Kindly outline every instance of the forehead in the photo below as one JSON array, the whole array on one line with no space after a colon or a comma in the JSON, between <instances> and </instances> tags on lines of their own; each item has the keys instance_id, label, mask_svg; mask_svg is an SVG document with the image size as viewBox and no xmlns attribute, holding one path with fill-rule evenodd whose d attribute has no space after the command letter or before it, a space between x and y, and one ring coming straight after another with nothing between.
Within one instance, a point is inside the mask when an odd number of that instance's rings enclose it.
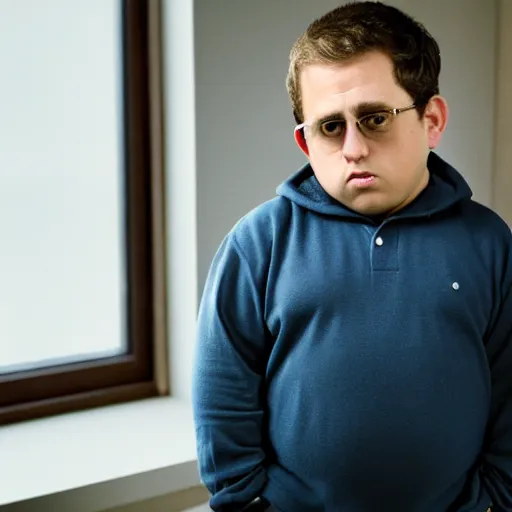
<instances>
[{"instance_id":1,"label":"forehead","mask_svg":"<svg viewBox=\"0 0 512 512\"><path fill-rule=\"evenodd\" d=\"M300 80L303 112L306 120L312 120L336 112L348 112L361 103L375 102L384 103L394 107L399 107L411 100L407 92L397 84L394 75L393 63L390 57L380 52L372 52L346 62L331 64L314 64L306 66L301 73Z\"/></svg>"}]
</instances>

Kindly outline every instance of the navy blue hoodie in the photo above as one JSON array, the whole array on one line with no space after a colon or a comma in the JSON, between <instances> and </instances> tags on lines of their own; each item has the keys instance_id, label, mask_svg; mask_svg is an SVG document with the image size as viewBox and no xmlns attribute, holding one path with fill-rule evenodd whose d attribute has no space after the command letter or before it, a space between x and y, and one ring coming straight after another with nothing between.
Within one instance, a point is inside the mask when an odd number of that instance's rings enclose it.
<instances>
[{"instance_id":1,"label":"navy blue hoodie","mask_svg":"<svg viewBox=\"0 0 512 512\"><path fill-rule=\"evenodd\" d=\"M226 237L214 258L200 306L193 393L200 474L212 494L211 507L215 510L236 510L259 494L265 496L280 512L445 512L484 512L492 501L496 512L512 511L512 231L495 213L472 200L469 187L457 172L433 152L429 158L430 183L420 196L405 209L380 222L352 212L326 194L307 165L278 189L279 196L255 209L241 220Z\"/></svg>"}]
</instances>

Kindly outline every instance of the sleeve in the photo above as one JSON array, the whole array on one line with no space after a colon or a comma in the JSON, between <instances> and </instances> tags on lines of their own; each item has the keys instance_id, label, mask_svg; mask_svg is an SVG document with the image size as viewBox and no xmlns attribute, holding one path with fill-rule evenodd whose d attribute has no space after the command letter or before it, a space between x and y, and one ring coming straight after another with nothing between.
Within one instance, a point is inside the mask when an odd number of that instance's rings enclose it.
<instances>
[{"instance_id":1,"label":"sleeve","mask_svg":"<svg viewBox=\"0 0 512 512\"><path fill-rule=\"evenodd\" d=\"M509 257L507 276L502 287L502 298L499 311L487 340L486 349L490 367L492 387L491 406L488 427L488 432L483 454L480 475L483 485L493 502L492 511L497 512L512 511L512 265Z\"/></svg>"},{"instance_id":2,"label":"sleeve","mask_svg":"<svg viewBox=\"0 0 512 512\"><path fill-rule=\"evenodd\" d=\"M234 236L227 236L214 258L205 286L198 315L196 350L193 381L193 401L199 468L201 479L212 495L210 505L213 510L240 510L240 504L248 503L261 493L267 481L263 443L264 401L263 384L268 354L267 347L268 334L263 317L263 273L256 277Z\"/></svg>"}]
</instances>

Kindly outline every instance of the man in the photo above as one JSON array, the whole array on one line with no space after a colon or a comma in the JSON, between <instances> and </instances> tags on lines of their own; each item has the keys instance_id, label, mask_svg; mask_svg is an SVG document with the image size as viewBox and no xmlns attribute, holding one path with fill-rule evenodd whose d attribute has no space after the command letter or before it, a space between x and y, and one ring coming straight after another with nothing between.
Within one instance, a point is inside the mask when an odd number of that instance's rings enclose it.
<instances>
[{"instance_id":1,"label":"man","mask_svg":"<svg viewBox=\"0 0 512 512\"><path fill-rule=\"evenodd\" d=\"M397 9L379 3L363 2L340 7L312 23L291 49L288 88L296 121L295 139L310 162L279 188L277 197L244 216L224 240L212 264L199 313L197 354L194 382L194 404L201 477L212 494L211 507L218 511L264 510L268 507L283 512L445 512L484 512L491 505L494 512L512 511L512 243L510 230L497 215L472 200L470 189L459 173L430 150L437 148L448 121L448 108L438 89L440 58L438 46L425 28Z\"/></svg>"}]
</instances>

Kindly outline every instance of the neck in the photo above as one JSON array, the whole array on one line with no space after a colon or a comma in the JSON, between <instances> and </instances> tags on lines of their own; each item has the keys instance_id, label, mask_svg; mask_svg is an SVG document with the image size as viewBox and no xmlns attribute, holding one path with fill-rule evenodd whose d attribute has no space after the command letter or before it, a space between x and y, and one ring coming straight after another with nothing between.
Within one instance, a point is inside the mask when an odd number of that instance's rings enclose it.
<instances>
[{"instance_id":1,"label":"neck","mask_svg":"<svg viewBox=\"0 0 512 512\"><path fill-rule=\"evenodd\" d=\"M411 203L427 188L430 178L430 174L427 167L425 169L417 186L409 196L401 203L387 214L388 217L401 210Z\"/></svg>"}]
</instances>

